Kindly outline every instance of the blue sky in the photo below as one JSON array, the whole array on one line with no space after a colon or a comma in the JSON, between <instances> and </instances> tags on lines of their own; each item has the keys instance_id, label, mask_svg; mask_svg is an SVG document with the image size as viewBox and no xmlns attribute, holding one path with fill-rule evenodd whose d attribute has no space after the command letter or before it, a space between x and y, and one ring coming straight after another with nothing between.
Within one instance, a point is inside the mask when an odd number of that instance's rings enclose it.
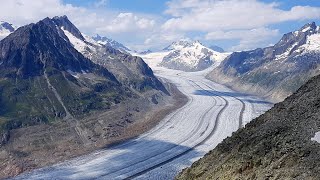
<instances>
[{"instance_id":1,"label":"blue sky","mask_svg":"<svg viewBox=\"0 0 320 180\"><path fill-rule=\"evenodd\" d=\"M106 10L112 9L116 11L131 12L149 13L156 14L161 14L165 9L167 0L107 0L104 7ZM85 6L89 7L94 5L97 1L93 0L64 0L64 3L68 3L73 4L80 6Z\"/></svg>"},{"instance_id":2,"label":"blue sky","mask_svg":"<svg viewBox=\"0 0 320 180\"><path fill-rule=\"evenodd\" d=\"M10 22L19 26L40 20L46 17L52 17L58 15L67 15L72 22L84 33L88 35L93 35L98 34L112 38L136 50L144 50L148 49L157 50L162 48L175 41L182 39L199 40L206 45L218 45L229 51L235 51L251 49L268 46L277 42L283 34L298 29L308 22L314 21L320 25L320 0L31 0L12 0L2 2L0 9L0 17L4 20Z\"/></svg>"}]
</instances>

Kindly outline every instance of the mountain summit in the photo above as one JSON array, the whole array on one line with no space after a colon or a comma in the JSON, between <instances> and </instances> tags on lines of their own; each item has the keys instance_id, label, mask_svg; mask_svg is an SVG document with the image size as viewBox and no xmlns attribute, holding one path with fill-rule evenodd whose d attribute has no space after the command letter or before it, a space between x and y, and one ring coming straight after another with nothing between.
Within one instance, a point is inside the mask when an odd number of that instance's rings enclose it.
<instances>
[{"instance_id":1,"label":"mountain summit","mask_svg":"<svg viewBox=\"0 0 320 180\"><path fill-rule=\"evenodd\" d=\"M225 53L220 53L213 50L202 45L200 41L196 41L192 42L183 40L180 41L174 42L169 46L163 49L166 51L169 51L169 54L164 57L160 65L168 68L186 71L196 71L203 70L213 65L218 65L229 54Z\"/></svg>"}]
</instances>

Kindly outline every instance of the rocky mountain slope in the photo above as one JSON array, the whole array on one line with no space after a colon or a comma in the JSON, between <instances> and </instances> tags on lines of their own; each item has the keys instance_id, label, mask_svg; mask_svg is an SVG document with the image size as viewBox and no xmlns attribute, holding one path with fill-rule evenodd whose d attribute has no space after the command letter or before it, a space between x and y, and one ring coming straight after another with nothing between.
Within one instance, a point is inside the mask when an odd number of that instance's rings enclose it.
<instances>
[{"instance_id":1,"label":"rocky mountain slope","mask_svg":"<svg viewBox=\"0 0 320 180\"><path fill-rule=\"evenodd\" d=\"M149 124L156 124L157 120L177 106L175 101L161 82L154 76L152 71L140 58L125 54L110 47L100 45L85 36L65 17L47 18L37 23L21 27L0 41L0 163L0 178L16 175L24 171L54 163L63 160L100 148L111 142L134 136L150 128Z\"/></svg>"},{"instance_id":2,"label":"rocky mountain slope","mask_svg":"<svg viewBox=\"0 0 320 180\"><path fill-rule=\"evenodd\" d=\"M223 59L229 54L227 53L220 53L210 49L204 46L198 41L191 42L182 40L182 41L175 42L170 45L163 50L168 51L168 55L165 56L160 64L160 66L166 67L172 69L187 71L196 71L203 70L215 64L216 65L220 64Z\"/></svg>"},{"instance_id":3,"label":"rocky mountain slope","mask_svg":"<svg viewBox=\"0 0 320 180\"><path fill-rule=\"evenodd\" d=\"M277 104L269 111L247 124L246 127L239 130L230 137L226 139L213 150L207 154L201 159L178 175L176 179L268 179L320 179L320 140L319 136L320 132L320 76L316 76L309 81L295 93L289 97L283 102Z\"/></svg>"},{"instance_id":4,"label":"rocky mountain slope","mask_svg":"<svg viewBox=\"0 0 320 180\"><path fill-rule=\"evenodd\" d=\"M1 53L0 60L1 82L0 80L1 98L1 116L9 123L5 123L8 128L13 128L25 125L37 124L37 122L46 122L54 120L56 118L63 118L69 115L80 115L91 109L108 108L116 96L112 97L108 97L109 91L119 95L118 99L126 92L114 76L106 69L91 62L74 49L70 43L64 39L62 32L57 29L54 22L48 18L36 24L32 24L20 28L0 42L0 47Z\"/></svg>"},{"instance_id":5,"label":"rocky mountain slope","mask_svg":"<svg viewBox=\"0 0 320 180\"><path fill-rule=\"evenodd\" d=\"M306 25L299 30L285 34L279 42L273 46L261 49L251 50L253 51L234 52L217 68L213 72L208 75L208 78L217 81L224 83L238 90L244 91L248 93L254 93L268 98L274 101L280 101L297 90L302 85L311 77L319 74L320 54L320 28L314 23L306 24Z\"/></svg>"},{"instance_id":6,"label":"rocky mountain slope","mask_svg":"<svg viewBox=\"0 0 320 180\"><path fill-rule=\"evenodd\" d=\"M7 22L1 21L0 22L0 40L4 38L14 31L15 29L15 27L11 24Z\"/></svg>"}]
</instances>

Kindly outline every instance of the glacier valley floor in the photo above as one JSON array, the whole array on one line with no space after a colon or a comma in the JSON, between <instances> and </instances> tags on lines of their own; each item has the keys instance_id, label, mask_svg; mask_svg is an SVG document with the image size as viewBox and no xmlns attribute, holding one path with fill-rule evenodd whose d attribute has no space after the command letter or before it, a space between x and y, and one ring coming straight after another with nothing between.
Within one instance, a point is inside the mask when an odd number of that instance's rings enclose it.
<instances>
[{"instance_id":1,"label":"glacier valley floor","mask_svg":"<svg viewBox=\"0 0 320 180\"><path fill-rule=\"evenodd\" d=\"M256 97L233 91L226 87L217 83L208 80L204 77L208 71L194 72L185 72L156 67L149 58L145 59L159 77L175 84L181 92L187 96L189 100L185 106L172 113L167 115L158 125L148 132L138 137L102 150L61 163L48 167L40 169L19 176L14 179L162 179L173 179L175 175L184 168L189 166L213 148L225 138L250 121L272 107L272 104Z\"/></svg>"}]
</instances>

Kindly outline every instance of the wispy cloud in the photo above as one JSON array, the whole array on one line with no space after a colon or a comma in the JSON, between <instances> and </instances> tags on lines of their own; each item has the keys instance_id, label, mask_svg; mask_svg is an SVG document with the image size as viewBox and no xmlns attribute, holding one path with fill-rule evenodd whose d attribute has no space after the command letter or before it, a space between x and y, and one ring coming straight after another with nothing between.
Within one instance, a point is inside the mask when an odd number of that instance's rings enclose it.
<instances>
[{"instance_id":1,"label":"wispy cloud","mask_svg":"<svg viewBox=\"0 0 320 180\"><path fill-rule=\"evenodd\" d=\"M94 5L96 8L106 7L108 3L108 0L99 0L95 2Z\"/></svg>"},{"instance_id":2,"label":"wispy cloud","mask_svg":"<svg viewBox=\"0 0 320 180\"><path fill-rule=\"evenodd\" d=\"M245 50L253 49L253 48L266 46L273 43L269 41L274 37L277 37L279 34L279 30L272 29L266 28L256 28L258 29L244 30L240 30L220 31L214 31L207 34L205 38L208 40L239 40L239 44L235 46L228 48L232 51Z\"/></svg>"}]
</instances>

